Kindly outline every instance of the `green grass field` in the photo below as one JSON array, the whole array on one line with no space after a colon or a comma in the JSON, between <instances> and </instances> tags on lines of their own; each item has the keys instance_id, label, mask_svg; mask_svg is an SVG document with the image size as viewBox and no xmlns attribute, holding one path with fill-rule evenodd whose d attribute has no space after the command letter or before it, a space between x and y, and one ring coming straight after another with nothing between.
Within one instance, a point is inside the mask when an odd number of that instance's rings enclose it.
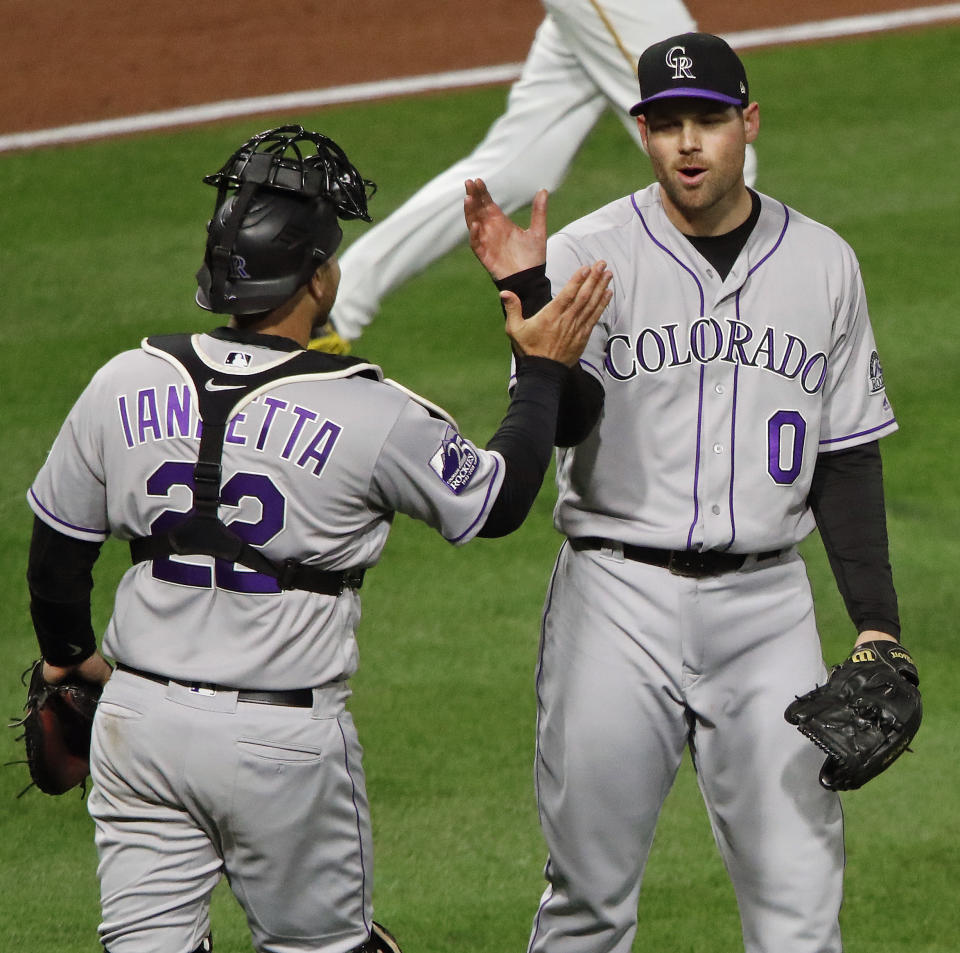
<instances>
[{"instance_id":1,"label":"green grass field","mask_svg":"<svg viewBox=\"0 0 960 953\"><path fill-rule=\"evenodd\" d=\"M884 443L890 538L906 643L918 658L927 714L913 753L864 790L847 795L848 865L844 920L847 953L952 953L956 950L960 769L956 649L957 585L950 575L960 564L957 477L960 289L956 263L960 192L954 167L960 144L956 107L930 92L958 87L960 28L949 28L750 53L745 57L754 95L762 103L759 188L840 230L860 255L888 386L902 430ZM512 537L453 550L421 525L399 518L381 564L367 579L360 636L362 662L352 706L365 747L377 849L376 910L411 953L523 951L541 889L544 855L532 793L534 706L532 683L541 598L559 540L549 523L554 489L547 485L526 525ZM467 152L503 107L504 89L491 89L339 108L312 115L261 117L204 128L0 157L0 277L4 315L0 330L4 369L0 410L0 565L7 623L0 647L2 712L16 717L25 695L17 677L36 654L23 578L31 517L23 497L66 412L96 367L146 334L211 326L191 300L214 190L199 183L250 133L293 118L330 134L380 187L371 212L382 218L427 178ZM391 296L358 349L403 383L446 407L474 440L486 441L505 410L506 343L488 278L462 247ZM54 800L32 791L17 801L27 770L21 765L0 770L0 949L14 953L94 953L98 910L92 825L76 792ZM641 901L641 927L635 949L657 953L733 953L741 948L736 908L689 767L684 768L665 808ZM649 181L648 167L611 116L590 137L550 206L551 230ZM805 544L828 661L845 655L853 635L816 538ZM243 917L224 888L214 896L217 951L250 951ZM126 557L124 546L107 544L98 567L94 622L102 632ZM0 747L2 762L22 757L11 730Z\"/></svg>"}]
</instances>

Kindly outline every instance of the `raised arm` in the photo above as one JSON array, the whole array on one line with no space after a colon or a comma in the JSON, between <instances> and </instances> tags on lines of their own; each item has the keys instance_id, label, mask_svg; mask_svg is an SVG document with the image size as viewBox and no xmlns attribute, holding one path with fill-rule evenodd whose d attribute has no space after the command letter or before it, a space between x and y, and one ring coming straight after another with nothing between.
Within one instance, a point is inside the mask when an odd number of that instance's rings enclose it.
<instances>
[{"instance_id":1,"label":"raised arm","mask_svg":"<svg viewBox=\"0 0 960 953\"><path fill-rule=\"evenodd\" d=\"M473 253L490 274L499 291L511 291L520 300L523 315L528 317L540 310L551 298L550 283L546 276L546 220L548 195L545 189L538 192L533 201L529 229L523 229L506 216L494 200L482 179L465 181L464 213ZM560 407L553 441L556 446L572 446L582 441L592 431L602 412L604 397L602 385L590 374L574 363L563 381ZM515 347L518 363L522 359Z\"/></svg>"},{"instance_id":2,"label":"raised arm","mask_svg":"<svg viewBox=\"0 0 960 953\"><path fill-rule=\"evenodd\" d=\"M519 527L536 498L551 458L559 409L571 365L576 363L595 325L612 295L608 287L611 276L602 261L578 270L556 297L530 319L522 319L519 299L509 291L502 294L507 317L507 332L521 356L517 364L517 380L507 414L486 448L500 453L506 464L506 474L493 507L478 535L486 537L503 536Z\"/></svg>"}]
</instances>

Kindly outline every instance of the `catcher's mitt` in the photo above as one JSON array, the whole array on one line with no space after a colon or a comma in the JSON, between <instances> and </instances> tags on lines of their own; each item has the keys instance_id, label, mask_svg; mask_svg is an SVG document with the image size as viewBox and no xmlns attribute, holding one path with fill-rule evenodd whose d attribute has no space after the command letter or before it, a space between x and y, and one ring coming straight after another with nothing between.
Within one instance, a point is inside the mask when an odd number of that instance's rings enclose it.
<instances>
[{"instance_id":1,"label":"catcher's mitt","mask_svg":"<svg viewBox=\"0 0 960 953\"><path fill-rule=\"evenodd\" d=\"M826 683L792 702L783 713L786 719L828 754L820 773L820 783L829 790L855 790L886 769L907 748L920 726L922 711L918 672L909 653L898 642L878 640L860 644L843 663L834 667Z\"/></svg>"},{"instance_id":2,"label":"catcher's mitt","mask_svg":"<svg viewBox=\"0 0 960 953\"><path fill-rule=\"evenodd\" d=\"M17 725L23 727L27 762L33 783L43 792L52 795L60 795L84 782L89 773L89 756L93 719L103 687L74 675L57 684L49 684L43 677L43 661L39 660L32 668L23 718Z\"/></svg>"}]
</instances>

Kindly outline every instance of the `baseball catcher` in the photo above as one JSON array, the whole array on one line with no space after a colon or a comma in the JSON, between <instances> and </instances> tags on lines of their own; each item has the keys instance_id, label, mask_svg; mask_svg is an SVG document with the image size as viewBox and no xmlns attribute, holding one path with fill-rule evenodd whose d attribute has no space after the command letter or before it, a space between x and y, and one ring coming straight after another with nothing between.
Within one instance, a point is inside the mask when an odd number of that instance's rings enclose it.
<instances>
[{"instance_id":1,"label":"baseball catcher","mask_svg":"<svg viewBox=\"0 0 960 953\"><path fill-rule=\"evenodd\" d=\"M920 726L922 709L918 672L910 655L899 643L891 640L878 640L859 644L844 662L834 667L826 683L792 702L785 711L785 719L828 754L820 773L820 782L827 790L857 790L892 764L907 748Z\"/></svg>"},{"instance_id":2,"label":"baseball catcher","mask_svg":"<svg viewBox=\"0 0 960 953\"><path fill-rule=\"evenodd\" d=\"M602 261L582 268L539 313L524 321L518 296L506 294L507 331L517 352L517 384L501 426L485 447L467 440L443 410L384 377L379 365L307 349L312 327L325 324L338 290L341 220L368 220L367 199L374 189L331 139L291 123L247 139L206 182L218 191L197 276L196 303L223 319L207 332L153 335L104 364L78 398L27 495L35 517L28 567L32 618L42 656L26 720L46 726L42 703L65 707L51 686L74 674L107 683L93 720L53 743L30 741L34 770L56 750L80 761L70 778L34 776L44 790L62 790L92 770L88 812L96 826L101 902L100 943L111 953L211 950L210 896L224 875L233 884L256 950L324 949L336 953L400 953L395 939L373 919L373 837L359 736L347 703L358 662L355 629L361 614L360 584L377 561L397 512L424 522L452 544L508 534L526 518L550 464L563 388L612 294ZM94 567L102 542L111 535L129 543L132 566L121 581L102 644L115 672L98 652L89 609ZM148 403L172 429L155 432L144 424Z\"/></svg>"},{"instance_id":3,"label":"baseball catcher","mask_svg":"<svg viewBox=\"0 0 960 953\"><path fill-rule=\"evenodd\" d=\"M39 659L32 667L23 719L15 724L23 727L27 762L33 783L46 794L60 795L82 784L89 774L89 755L93 719L103 686L87 680L75 673L70 673L61 681L52 684L44 677L44 661Z\"/></svg>"}]
</instances>

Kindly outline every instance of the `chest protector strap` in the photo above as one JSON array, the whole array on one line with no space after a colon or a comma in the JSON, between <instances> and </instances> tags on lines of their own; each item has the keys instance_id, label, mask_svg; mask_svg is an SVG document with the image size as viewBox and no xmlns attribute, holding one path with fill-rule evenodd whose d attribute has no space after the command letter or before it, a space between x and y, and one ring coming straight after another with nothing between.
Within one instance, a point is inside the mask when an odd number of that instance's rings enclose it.
<instances>
[{"instance_id":1,"label":"chest protector strap","mask_svg":"<svg viewBox=\"0 0 960 953\"><path fill-rule=\"evenodd\" d=\"M222 451L228 425L236 407L247 399L251 393L274 381L306 375L342 374L360 361L313 351L298 352L288 360L251 374L232 374L213 370L196 353L189 334L151 336L146 342L153 348L168 353L193 381L202 425L198 458L194 470L193 507L181 522L168 532L138 538L130 541L131 560L136 563L174 555L206 555L238 564L276 579L281 590L299 589L327 595L339 595L346 588L360 589L365 570L361 568L336 571L323 570L293 558L275 562L240 538L218 516L222 475ZM358 368L354 373L380 378L376 371ZM217 387L212 390L203 385L215 376Z\"/></svg>"}]
</instances>

